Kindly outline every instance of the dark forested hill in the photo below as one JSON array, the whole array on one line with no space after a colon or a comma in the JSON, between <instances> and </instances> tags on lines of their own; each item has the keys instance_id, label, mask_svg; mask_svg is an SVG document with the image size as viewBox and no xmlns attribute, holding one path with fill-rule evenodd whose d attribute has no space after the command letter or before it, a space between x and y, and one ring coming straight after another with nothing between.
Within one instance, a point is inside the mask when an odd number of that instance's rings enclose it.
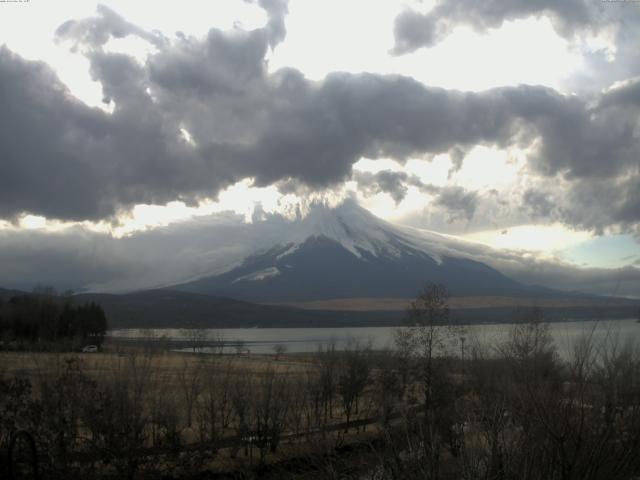
<instances>
[{"instance_id":1,"label":"dark forested hill","mask_svg":"<svg viewBox=\"0 0 640 480\"><path fill-rule=\"evenodd\" d=\"M109 320L110 328L161 327L181 328L196 327L268 327L272 326L285 327L333 326L379 324L393 324L400 320L402 312L338 312L305 310L289 307L254 304L224 297L210 296L170 290L152 290L121 295L103 294L82 294L74 296L75 301L82 302L93 301L103 306Z\"/></svg>"}]
</instances>

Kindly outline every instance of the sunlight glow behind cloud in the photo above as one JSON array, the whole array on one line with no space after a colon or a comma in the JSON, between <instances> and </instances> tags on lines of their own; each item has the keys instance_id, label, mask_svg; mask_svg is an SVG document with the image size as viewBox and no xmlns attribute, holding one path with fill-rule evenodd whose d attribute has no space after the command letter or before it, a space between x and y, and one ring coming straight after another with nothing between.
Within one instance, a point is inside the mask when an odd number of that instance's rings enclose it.
<instances>
[{"instance_id":1,"label":"sunlight glow behind cloud","mask_svg":"<svg viewBox=\"0 0 640 480\"><path fill-rule=\"evenodd\" d=\"M288 67L296 69L309 79L320 80L332 72L367 72L410 76L426 85L475 92L495 87L524 84L543 85L564 93L567 79L586 69L584 53L604 51L610 62L616 54L612 29L572 42L558 35L548 17L504 21L501 27L481 33L461 24L435 48L422 48L408 55L394 56L389 53L394 43L392 20L407 5L427 12L432 2L398 2L390 0L371 2L366 0L309 2L305 0L291 0L286 20L287 38L267 55L269 72ZM11 14L0 17L0 43L28 59L42 60L51 65L73 95L90 106L111 112L115 104L104 104L101 85L92 79L87 57L69 51L69 44L53 42L54 30L65 21L94 15L96 5L92 2L69 0L61 2L36 2L3 5ZM451 186L464 188L473 193L499 190L507 195L522 188L520 184L529 180L526 159L530 152L477 144L467 152L462 167L457 172L449 155L441 154L430 159L412 158L403 163L389 158L361 159L353 167L353 171L377 173L386 170L414 175L424 183L438 187ZM218 212L230 211L243 216L247 222L252 221L258 204L264 213L290 214L305 200L304 195L282 194L275 185L257 189L247 177L221 192L216 200L203 200L199 206L189 206L178 200L164 205L138 205L112 222L81 223L88 228L123 236ZM178 31L197 38L205 37L210 28L251 30L265 25L268 16L257 4L235 0L217 0L214 4L200 0L188 0L181 3L119 0L107 0L103 2L131 22L149 31L157 30L173 42ZM592 234L555 224L539 225L533 223L469 234L465 237L496 248L526 250L550 256L558 255L592 238ZM397 203L387 192L365 196L354 182L348 182L332 191L318 193L333 198L355 195L363 206L382 218L394 221L420 211L434 201L434 196L409 185L405 197ZM156 51L148 42L131 36L121 39L110 39L104 50L132 55L141 65ZM18 228L53 231L81 224L59 222L32 215L24 215L17 222ZM183 127L179 133L186 143L195 146L196 129ZM16 224L0 221L0 230L16 228Z\"/></svg>"},{"instance_id":2,"label":"sunlight glow behind cloud","mask_svg":"<svg viewBox=\"0 0 640 480\"><path fill-rule=\"evenodd\" d=\"M488 231L475 233L463 236L467 240L475 241L497 249L524 250L551 257L570 247L580 244L594 237L590 233L572 230L560 224L552 225L523 225L501 230Z\"/></svg>"},{"instance_id":3,"label":"sunlight glow behind cloud","mask_svg":"<svg viewBox=\"0 0 640 480\"><path fill-rule=\"evenodd\" d=\"M366 72L409 75L427 85L471 91L478 91L502 85L539 84L561 89L564 80L581 65L580 53L554 31L549 20L545 18L521 20L507 22L500 28L484 33L477 32L468 27L459 27L436 48L420 50L412 54L395 57L388 53L393 46L393 36L390 21L401 9L397 2L343 2L335 0L311 3L297 0L291 3L287 21L288 37L286 42L275 50L269 65L272 71L285 67L293 67L301 70L308 78L320 80L331 72L340 71L355 73ZM325 25L332 25L328 35ZM359 18L357 26L353 22L353 18Z\"/></svg>"}]
</instances>

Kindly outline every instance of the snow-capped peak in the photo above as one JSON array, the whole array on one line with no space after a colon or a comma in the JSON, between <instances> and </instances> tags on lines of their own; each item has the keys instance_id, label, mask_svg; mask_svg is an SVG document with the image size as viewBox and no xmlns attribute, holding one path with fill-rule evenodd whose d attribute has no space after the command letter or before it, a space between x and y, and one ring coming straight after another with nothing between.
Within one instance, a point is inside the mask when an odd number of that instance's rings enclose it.
<instances>
[{"instance_id":1,"label":"snow-capped peak","mask_svg":"<svg viewBox=\"0 0 640 480\"><path fill-rule=\"evenodd\" d=\"M183 284L181 288L200 293L214 292L218 294L255 301L284 301L332 298L389 296L397 298L411 296L428 279L450 285L452 292L461 295L489 294L494 295L522 293L521 286L490 267L475 261L467 252L472 252L488 258L487 253L460 240L436 233L392 225L376 217L352 201L348 201L334 209L320 204L312 205L305 217L291 221L287 220L279 221L269 237L263 238L263 243L270 246L246 257L232 269Z\"/></svg>"},{"instance_id":2,"label":"snow-capped peak","mask_svg":"<svg viewBox=\"0 0 640 480\"><path fill-rule=\"evenodd\" d=\"M434 260L439 261L441 257L436 250L429 247L425 241L419 241L397 227L375 216L365 209L359 206L354 200L349 199L337 207L332 208L322 204L315 204L303 219L295 221L288 236L292 244L290 248L279 256L283 257L295 251L298 246L310 238L323 236L339 243L346 249L361 259L365 252L374 256L400 256L405 247L417 249L431 256Z\"/></svg>"}]
</instances>

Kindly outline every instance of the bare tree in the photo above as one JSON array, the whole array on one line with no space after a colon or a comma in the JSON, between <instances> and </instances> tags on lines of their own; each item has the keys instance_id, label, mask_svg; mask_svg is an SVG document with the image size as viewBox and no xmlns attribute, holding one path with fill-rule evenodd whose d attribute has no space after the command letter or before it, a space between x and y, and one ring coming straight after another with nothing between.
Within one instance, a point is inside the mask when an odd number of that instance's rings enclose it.
<instances>
[{"instance_id":1,"label":"bare tree","mask_svg":"<svg viewBox=\"0 0 640 480\"><path fill-rule=\"evenodd\" d=\"M224 361L221 369L218 363L212 361L203 366L202 373L203 382L201 395L197 404L197 415L199 422L200 441L216 443L230 427L233 413L232 402L232 390L234 378L237 373L232 360Z\"/></svg>"},{"instance_id":2,"label":"bare tree","mask_svg":"<svg viewBox=\"0 0 640 480\"><path fill-rule=\"evenodd\" d=\"M397 357L387 352L383 354L379 355L375 364L376 368L373 384L374 386L373 392L375 404L378 408L382 421L382 427L388 427L398 399L403 399L403 394L399 393L404 387L402 383L402 378Z\"/></svg>"},{"instance_id":3,"label":"bare tree","mask_svg":"<svg viewBox=\"0 0 640 480\"><path fill-rule=\"evenodd\" d=\"M309 389L307 387L306 377L302 376L295 376L289 381L288 396L290 405L287 422L295 435L301 435L304 424L308 417L307 416L311 410L311 401ZM310 421L306 423L307 427L310 425Z\"/></svg>"},{"instance_id":4,"label":"bare tree","mask_svg":"<svg viewBox=\"0 0 640 480\"><path fill-rule=\"evenodd\" d=\"M396 334L396 345L408 356L414 356L417 360L418 373L423 389L423 398L426 409L429 405L433 394L434 357L439 353L443 352L447 343L455 334L452 330L453 326L449 323L449 309L448 304L449 294L444 286L436 284L427 284L420 295L410 304L406 314L406 327Z\"/></svg>"},{"instance_id":5,"label":"bare tree","mask_svg":"<svg viewBox=\"0 0 640 480\"><path fill-rule=\"evenodd\" d=\"M203 371L201 362L186 356L182 358L182 365L178 372L178 383L183 395L187 420L187 425L190 429L192 425L194 407L198 397L202 389L202 375Z\"/></svg>"},{"instance_id":6,"label":"bare tree","mask_svg":"<svg viewBox=\"0 0 640 480\"><path fill-rule=\"evenodd\" d=\"M435 284L427 284L415 300L411 302L406 314L406 327L396 334L397 345L402 349L408 361L412 361L417 380L421 387L422 392L423 421L417 425L424 456L427 460L428 471L426 473L431 477L438 477L442 439L438 406L444 404L441 393L445 391L443 373L436 369L435 357L445 351L448 342L455 337L455 331L449 320L449 309L448 304L449 294L443 285ZM436 389L437 384L440 388Z\"/></svg>"},{"instance_id":7,"label":"bare tree","mask_svg":"<svg viewBox=\"0 0 640 480\"><path fill-rule=\"evenodd\" d=\"M321 399L324 415L323 424L326 425L329 418L333 418L333 401L336 390L338 359L335 342L332 342L324 348L320 346L317 353L320 367L319 383L321 390Z\"/></svg>"},{"instance_id":8,"label":"bare tree","mask_svg":"<svg viewBox=\"0 0 640 480\"><path fill-rule=\"evenodd\" d=\"M252 426L254 422L253 415L253 386L251 380L245 375L234 375L231 393L231 398L233 413L233 426L239 440L244 444L245 450L245 456L252 454L253 444L253 439ZM230 452L232 459L237 455L237 448L232 448Z\"/></svg>"},{"instance_id":9,"label":"bare tree","mask_svg":"<svg viewBox=\"0 0 640 480\"><path fill-rule=\"evenodd\" d=\"M287 393L288 389L287 376L278 373L270 367L261 377L252 397L253 415L254 420L253 431L255 443L259 450L260 461L263 462L267 451L276 452L280 442L281 436L286 427L286 422L290 405L290 398Z\"/></svg>"},{"instance_id":10,"label":"bare tree","mask_svg":"<svg viewBox=\"0 0 640 480\"><path fill-rule=\"evenodd\" d=\"M368 383L370 378L371 361L369 357L369 349L363 349L357 343L353 343L344 351L342 364L338 376L338 390L341 396L343 403L343 407L346 418L346 423L345 432L348 431L351 418L353 412L358 413L358 407L359 399Z\"/></svg>"},{"instance_id":11,"label":"bare tree","mask_svg":"<svg viewBox=\"0 0 640 480\"><path fill-rule=\"evenodd\" d=\"M286 344L282 343L278 343L273 346L273 350L275 355L275 360L278 361L287 350L287 348Z\"/></svg>"},{"instance_id":12,"label":"bare tree","mask_svg":"<svg viewBox=\"0 0 640 480\"><path fill-rule=\"evenodd\" d=\"M236 339L234 343L234 348L236 352L237 355L240 355L248 350L246 347L246 342L242 339Z\"/></svg>"},{"instance_id":13,"label":"bare tree","mask_svg":"<svg viewBox=\"0 0 640 480\"><path fill-rule=\"evenodd\" d=\"M225 344L225 340L224 335L219 329L214 329L212 336L212 343L215 353L219 355L223 355Z\"/></svg>"},{"instance_id":14,"label":"bare tree","mask_svg":"<svg viewBox=\"0 0 640 480\"><path fill-rule=\"evenodd\" d=\"M202 348L205 344L206 336L206 329L194 323L191 327L187 329L187 336L188 340L194 354L195 353L200 352Z\"/></svg>"}]
</instances>

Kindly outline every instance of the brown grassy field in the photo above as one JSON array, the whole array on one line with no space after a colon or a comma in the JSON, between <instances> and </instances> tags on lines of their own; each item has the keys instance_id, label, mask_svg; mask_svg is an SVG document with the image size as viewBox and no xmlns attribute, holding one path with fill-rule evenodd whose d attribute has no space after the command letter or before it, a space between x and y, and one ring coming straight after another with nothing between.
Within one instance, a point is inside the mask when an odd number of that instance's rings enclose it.
<instances>
[{"instance_id":1,"label":"brown grassy field","mask_svg":"<svg viewBox=\"0 0 640 480\"><path fill-rule=\"evenodd\" d=\"M0 352L0 372L7 376L15 376L31 378L60 374L67 367L69 359L78 359L82 363L84 372L97 380L110 372L116 372L133 359L147 358L149 371L154 375L160 375L168 384L175 385L175 380L185 365L194 366L200 364L212 369L224 369L231 363L236 371L249 375L260 375L269 370L273 370L280 374L302 374L315 367L308 359L302 356L283 356L277 361L273 355L257 355L245 356L229 355L219 356L172 352L148 355L141 349L131 348L122 350L118 352L112 351L107 347L105 353L61 353L39 352Z\"/></svg>"},{"instance_id":2,"label":"brown grassy field","mask_svg":"<svg viewBox=\"0 0 640 480\"><path fill-rule=\"evenodd\" d=\"M345 418L336 397L330 418L312 419L312 409L306 389L317 383L319 364L312 356L272 355L208 355L165 351L161 348L137 347L107 344L101 353L0 352L0 380L18 378L27 380L32 387L31 394L37 402L64 418L76 418L83 408L82 403L95 401L91 388L85 386L85 379L93 380L101 391L116 393L99 410L101 416L113 417L114 432L108 431L100 435L119 437L121 427L140 422L141 433L134 439L125 440L119 455L127 459L127 449L147 449L143 457L154 458L159 465L168 454L173 468L180 463L175 456L191 456L203 464L188 469L204 469L219 472L239 472L267 460L273 469L280 464L285 469L294 458L310 456L347 442L359 442L368 435L366 425L346 433L341 425ZM245 424L251 433L243 434L255 437L261 428L282 429L278 450L271 451L257 442L237 445ZM73 420L76 438L97 437L89 425L80 426ZM274 416L279 424L261 423L261 415ZM61 427L55 423L46 427L54 432ZM104 466L103 473L112 472L112 467ZM367 410L361 409L361 415L372 415ZM298 439L305 429L305 442ZM69 404L59 411L60 402ZM324 431L322 435L313 434L319 429ZM157 467L146 465L152 472ZM209 452L213 444L216 454ZM0 413L4 407L0 398ZM39 430L34 425L29 431Z\"/></svg>"},{"instance_id":3,"label":"brown grassy field","mask_svg":"<svg viewBox=\"0 0 640 480\"><path fill-rule=\"evenodd\" d=\"M560 360L547 324L533 321L513 327L508 340L497 350L469 349L465 356L435 357L428 335L445 334L435 326L407 329L392 352L379 352L356 346L341 352L330 348L305 356L276 356L207 355L167 351L163 346L107 344L102 354L14 352L0 352L0 467L11 431L29 431L37 443L45 478L279 478L387 479L460 478L591 478L595 480L625 480L640 476L640 388L640 349L610 339L601 344L588 339L578 343L569 362ZM577 472L573 477L560 476L565 471ZM504 475L492 474L497 467Z\"/></svg>"},{"instance_id":4,"label":"brown grassy field","mask_svg":"<svg viewBox=\"0 0 640 480\"><path fill-rule=\"evenodd\" d=\"M483 296L471 296L469 297L451 297L449 303L450 309L493 308L526 308L530 307L551 308L586 307L610 307L618 305L625 305L629 304L625 300L565 298L550 298L544 299L529 297ZM348 311L404 311L413 299L407 298L344 298L302 302L292 302L278 303L277 305L313 310Z\"/></svg>"}]
</instances>

